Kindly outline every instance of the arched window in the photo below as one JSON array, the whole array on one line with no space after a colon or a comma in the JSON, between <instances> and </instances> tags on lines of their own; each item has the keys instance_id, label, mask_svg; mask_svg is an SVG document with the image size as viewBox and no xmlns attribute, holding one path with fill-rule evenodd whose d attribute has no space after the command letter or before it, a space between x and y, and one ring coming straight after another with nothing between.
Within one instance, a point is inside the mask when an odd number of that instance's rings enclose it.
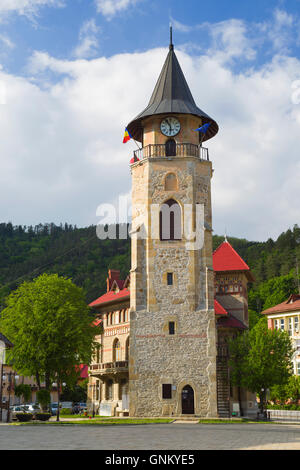
<instances>
[{"instance_id":1,"label":"arched window","mask_svg":"<svg viewBox=\"0 0 300 470\"><path fill-rule=\"evenodd\" d=\"M117 338L114 342L113 349L113 361L115 362L117 362L121 361L121 347L120 342Z\"/></svg>"},{"instance_id":2,"label":"arched window","mask_svg":"<svg viewBox=\"0 0 300 470\"><path fill-rule=\"evenodd\" d=\"M181 219L181 209L178 203L174 200L170 199L161 206L160 213L160 240L181 240L182 236Z\"/></svg>"},{"instance_id":3,"label":"arched window","mask_svg":"<svg viewBox=\"0 0 300 470\"><path fill-rule=\"evenodd\" d=\"M167 157L170 156L176 156L176 143L174 139L170 139L166 142L165 147L165 152Z\"/></svg>"},{"instance_id":4,"label":"arched window","mask_svg":"<svg viewBox=\"0 0 300 470\"><path fill-rule=\"evenodd\" d=\"M177 178L175 174L173 173L169 173L166 175L165 182L165 190L168 191L176 191L178 188L177 182Z\"/></svg>"}]
</instances>

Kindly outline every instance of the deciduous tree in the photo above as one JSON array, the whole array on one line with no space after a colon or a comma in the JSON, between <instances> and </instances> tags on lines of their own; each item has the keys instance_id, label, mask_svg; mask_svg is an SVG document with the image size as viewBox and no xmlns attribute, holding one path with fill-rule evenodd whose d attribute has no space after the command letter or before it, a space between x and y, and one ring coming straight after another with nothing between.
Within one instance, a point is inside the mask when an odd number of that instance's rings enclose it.
<instances>
[{"instance_id":1,"label":"deciduous tree","mask_svg":"<svg viewBox=\"0 0 300 470\"><path fill-rule=\"evenodd\" d=\"M44 274L30 282L25 282L9 295L6 308L1 312L0 329L13 341L14 347L8 354L8 359L13 361L15 369L24 376L35 376L40 389L42 379L46 381L46 388L50 388L51 382L66 383L74 382L75 371L79 370L79 365L83 363L88 364L95 346L94 337L101 333L101 327L95 327L93 323L93 317L86 304L83 290L75 285L71 280L54 274L52 275Z\"/></svg>"}]
</instances>

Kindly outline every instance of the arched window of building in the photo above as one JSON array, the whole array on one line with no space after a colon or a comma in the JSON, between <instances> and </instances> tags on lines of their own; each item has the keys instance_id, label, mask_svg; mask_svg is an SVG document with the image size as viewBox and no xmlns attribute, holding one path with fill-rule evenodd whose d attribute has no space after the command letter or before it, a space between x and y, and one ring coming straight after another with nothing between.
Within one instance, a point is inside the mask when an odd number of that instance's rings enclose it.
<instances>
[{"instance_id":1,"label":"arched window of building","mask_svg":"<svg viewBox=\"0 0 300 470\"><path fill-rule=\"evenodd\" d=\"M168 173L165 178L165 190L168 191L175 191L178 189L177 178L175 174L173 173Z\"/></svg>"},{"instance_id":2,"label":"arched window of building","mask_svg":"<svg viewBox=\"0 0 300 470\"><path fill-rule=\"evenodd\" d=\"M118 362L121 361L121 345L119 340L117 338L114 342L113 349L113 360L114 362Z\"/></svg>"},{"instance_id":3,"label":"arched window of building","mask_svg":"<svg viewBox=\"0 0 300 470\"><path fill-rule=\"evenodd\" d=\"M175 200L171 199L164 203L161 207L160 212L160 240L181 240L182 236L181 217L181 209L178 203Z\"/></svg>"},{"instance_id":4,"label":"arched window of building","mask_svg":"<svg viewBox=\"0 0 300 470\"><path fill-rule=\"evenodd\" d=\"M128 308L124 310L124 321L127 322L128 322L129 318L129 314L128 316L129 312L129 309Z\"/></svg>"}]
</instances>

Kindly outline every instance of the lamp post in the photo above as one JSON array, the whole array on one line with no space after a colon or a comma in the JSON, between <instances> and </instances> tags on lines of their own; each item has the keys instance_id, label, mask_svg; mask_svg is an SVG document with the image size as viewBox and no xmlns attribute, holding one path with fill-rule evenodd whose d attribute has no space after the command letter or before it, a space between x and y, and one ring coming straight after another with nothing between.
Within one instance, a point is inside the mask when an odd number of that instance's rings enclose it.
<instances>
[{"instance_id":1,"label":"lamp post","mask_svg":"<svg viewBox=\"0 0 300 470\"><path fill-rule=\"evenodd\" d=\"M56 421L59 422L60 412L60 392L61 384L58 378L57 383L52 384L53 387L57 387L58 404L57 410L57 414ZM64 383L61 385L65 386L66 384Z\"/></svg>"},{"instance_id":2,"label":"lamp post","mask_svg":"<svg viewBox=\"0 0 300 470\"><path fill-rule=\"evenodd\" d=\"M17 380L19 377L16 373L16 372L11 371L7 374L8 376L8 380L9 386L8 391L9 393L8 398L8 402L7 419L7 423L9 423L10 419L10 398L13 381Z\"/></svg>"},{"instance_id":3,"label":"lamp post","mask_svg":"<svg viewBox=\"0 0 300 470\"><path fill-rule=\"evenodd\" d=\"M2 400L3 380L3 368L5 356L5 345L1 340L0 342L0 361L1 367L0 374L0 422L2 422L2 408L3 404Z\"/></svg>"}]
</instances>

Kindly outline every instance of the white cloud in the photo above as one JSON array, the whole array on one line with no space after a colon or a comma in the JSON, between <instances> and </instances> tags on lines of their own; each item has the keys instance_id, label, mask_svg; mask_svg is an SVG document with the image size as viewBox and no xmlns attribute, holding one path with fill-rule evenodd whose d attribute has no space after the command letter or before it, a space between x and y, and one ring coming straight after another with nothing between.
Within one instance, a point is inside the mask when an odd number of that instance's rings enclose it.
<instances>
[{"instance_id":1,"label":"white cloud","mask_svg":"<svg viewBox=\"0 0 300 470\"><path fill-rule=\"evenodd\" d=\"M129 161L135 148L134 142L122 144L124 128L147 104L167 54L167 49L157 49L138 54L121 54L108 58L103 57L91 60L59 60L45 53L35 52L30 63L31 79L17 77L0 70L0 83L5 84L7 104L0 106L0 207L1 219L26 224L53 221L57 223L65 220L78 225L97 224L96 210L99 204L117 200L119 194L128 193L131 185ZM299 154L300 106L292 103L292 83L300 78L300 60L286 55L276 56L259 67L236 72L229 61L219 60L225 43L231 45L231 36L223 33L222 27L215 34L223 39L214 43L215 52L220 46L220 54L191 55L177 50L177 55L196 102L200 108L216 119L220 126L220 133L207 143L215 172L212 184L214 232L221 234L227 226L227 234L255 240L261 240L276 236L300 220L299 191ZM56 84L46 79L56 74ZM248 50L246 42L241 48ZM233 24L233 28L239 29L239 25Z\"/></svg>"},{"instance_id":2,"label":"white cloud","mask_svg":"<svg viewBox=\"0 0 300 470\"><path fill-rule=\"evenodd\" d=\"M201 45L209 43L209 49L208 53L218 55L218 60L226 61L239 58L243 58L247 60L252 60L256 58L256 52L259 47L264 45L272 48L271 53L277 53L288 54L291 47L300 42L300 22L298 16L289 14L283 10L278 8L274 10L271 18L261 23L253 23L237 19L231 19L216 23L203 22L203 23L191 25L184 24L173 18L171 20L174 30L184 33L190 33L201 30L205 36L205 41L201 40Z\"/></svg>"},{"instance_id":3,"label":"white cloud","mask_svg":"<svg viewBox=\"0 0 300 470\"><path fill-rule=\"evenodd\" d=\"M110 19L117 14L122 11L133 6L141 0L95 0L97 11L107 18L108 19Z\"/></svg>"},{"instance_id":4,"label":"white cloud","mask_svg":"<svg viewBox=\"0 0 300 470\"><path fill-rule=\"evenodd\" d=\"M96 24L95 20L91 19L84 22L80 30L79 35L79 43L74 51L74 56L78 58L90 58L96 55L99 45L97 36L100 30L100 29Z\"/></svg>"},{"instance_id":5,"label":"white cloud","mask_svg":"<svg viewBox=\"0 0 300 470\"><path fill-rule=\"evenodd\" d=\"M9 49L10 50L14 48L15 46L15 44L11 41L9 37L3 34L0 34L0 41L5 48L5 50Z\"/></svg>"},{"instance_id":6,"label":"white cloud","mask_svg":"<svg viewBox=\"0 0 300 470\"><path fill-rule=\"evenodd\" d=\"M39 9L44 6L53 7L61 7L65 5L64 0L1 0L0 5L0 17L5 16L12 13L18 13L16 14L32 17L37 14Z\"/></svg>"}]
</instances>

